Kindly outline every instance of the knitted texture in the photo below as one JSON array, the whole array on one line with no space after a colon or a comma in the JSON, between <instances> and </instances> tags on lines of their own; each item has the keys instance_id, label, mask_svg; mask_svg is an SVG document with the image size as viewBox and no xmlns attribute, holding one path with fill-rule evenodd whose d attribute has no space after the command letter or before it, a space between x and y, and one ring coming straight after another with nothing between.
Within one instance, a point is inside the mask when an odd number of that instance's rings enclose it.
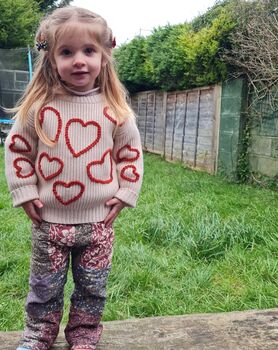
<instances>
[{"instance_id":1,"label":"knitted texture","mask_svg":"<svg viewBox=\"0 0 278 350\"><path fill-rule=\"evenodd\" d=\"M39 121L43 130L50 139L56 142L55 147L49 147L39 140L34 127L34 115L29 112L28 121L24 126L17 119L6 141L6 175L14 206L18 206L25 202L39 198L44 205L40 212L42 219L49 222L56 222L67 224L98 222L104 220L110 209L105 204L107 200L116 197L125 202L129 206L134 207L142 184L143 164L142 151L139 132L134 120L130 118L118 126L105 104L103 95L99 93L93 93L87 96L61 96L46 105L40 112Z\"/></svg>"}]
</instances>

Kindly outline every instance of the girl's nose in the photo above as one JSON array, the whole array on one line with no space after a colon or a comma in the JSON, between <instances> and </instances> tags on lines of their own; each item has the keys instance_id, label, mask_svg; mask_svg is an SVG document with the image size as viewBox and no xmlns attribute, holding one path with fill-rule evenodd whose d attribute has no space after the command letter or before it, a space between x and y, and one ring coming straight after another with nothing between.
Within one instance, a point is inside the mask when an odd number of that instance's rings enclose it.
<instances>
[{"instance_id":1,"label":"girl's nose","mask_svg":"<svg viewBox=\"0 0 278 350\"><path fill-rule=\"evenodd\" d=\"M76 54L74 57L73 65L79 67L81 67L85 65L85 62L83 56L80 54Z\"/></svg>"}]
</instances>

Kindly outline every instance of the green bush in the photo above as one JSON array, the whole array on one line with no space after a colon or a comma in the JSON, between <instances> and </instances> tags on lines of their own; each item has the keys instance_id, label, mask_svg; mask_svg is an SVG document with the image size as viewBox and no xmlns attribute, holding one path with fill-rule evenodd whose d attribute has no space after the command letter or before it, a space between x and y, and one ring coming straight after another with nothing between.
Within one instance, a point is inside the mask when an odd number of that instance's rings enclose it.
<instances>
[{"instance_id":1,"label":"green bush","mask_svg":"<svg viewBox=\"0 0 278 350\"><path fill-rule=\"evenodd\" d=\"M146 38L142 37L137 37L130 42L117 49L115 53L115 57L118 73L121 80L131 92L153 89L174 90L178 90L216 83L222 80L227 76L228 64L221 58L224 50L230 47L230 34L236 26L236 20L232 10L235 0L231 0L218 3L204 15L199 17L190 23L186 23L177 25L168 25L164 27L159 27L153 30L152 34Z\"/></svg>"},{"instance_id":2,"label":"green bush","mask_svg":"<svg viewBox=\"0 0 278 350\"><path fill-rule=\"evenodd\" d=\"M124 83L127 89L132 92L135 91L145 90L149 88L154 88L150 81L148 81L149 77L149 71L147 61L146 40L144 37L136 36L129 44L122 45L120 49L116 49L114 53L114 57L116 62L116 68L120 75L120 78Z\"/></svg>"},{"instance_id":3,"label":"green bush","mask_svg":"<svg viewBox=\"0 0 278 350\"><path fill-rule=\"evenodd\" d=\"M153 82L154 86L166 90L172 90L177 88L184 88L184 74L188 65L188 58L185 54L183 49L182 40L184 36L188 35L190 26L185 24L183 25L167 26L158 28L153 31L153 34L146 39L147 43L147 52L149 60L149 66L152 68L149 70L150 74L149 80Z\"/></svg>"},{"instance_id":4,"label":"green bush","mask_svg":"<svg viewBox=\"0 0 278 350\"><path fill-rule=\"evenodd\" d=\"M34 33L40 17L39 8L37 3L33 0L28 1L24 0L8 0L4 1L0 1L0 48L8 48L23 47L33 43L33 33Z\"/></svg>"}]
</instances>

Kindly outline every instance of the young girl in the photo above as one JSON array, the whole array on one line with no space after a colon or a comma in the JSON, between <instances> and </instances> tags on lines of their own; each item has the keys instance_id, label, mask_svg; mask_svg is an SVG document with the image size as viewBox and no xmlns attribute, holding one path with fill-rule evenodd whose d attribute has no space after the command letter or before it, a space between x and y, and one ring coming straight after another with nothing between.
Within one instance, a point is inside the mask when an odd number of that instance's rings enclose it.
<instances>
[{"instance_id":1,"label":"young girl","mask_svg":"<svg viewBox=\"0 0 278 350\"><path fill-rule=\"evenodd\" d=\"M111 31L103 18L87 10L70 6L56 10L42 21L36 36L37 46L40 54L33 78L19 104L16 121L6 141L6 175L15 208L21 205L32 221L32 251L29 293L26 304L26 327L17 350L45 350L50 348L58 334L63 308L63 291L66 280L70 255L75 286L71 299L70 316L64 332L72 350L95 349L102 330L100 322L104 307L106 282L111 265L112 247L114 235L112 224L124 206L134 207L141 187L143 164L139 133L131 110L126 101L126 94L115 73L111 56L115 41Z\"/></svg>"}]
</instances>

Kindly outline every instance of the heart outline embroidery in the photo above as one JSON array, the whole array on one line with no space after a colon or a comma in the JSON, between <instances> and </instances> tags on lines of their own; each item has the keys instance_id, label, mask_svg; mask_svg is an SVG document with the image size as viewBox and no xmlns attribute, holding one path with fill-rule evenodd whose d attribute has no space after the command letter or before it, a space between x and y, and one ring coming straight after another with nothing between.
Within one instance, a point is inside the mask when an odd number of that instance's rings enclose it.
<instances>
[{"instance_id":1,"label":"heart outline embroidery","mask_svg":"<svg viewBox=\"0 0 278 350\"><path fill-rule=\"evenodd\" d=\"M19 134L15 134L11 137L11 141L12 141L9 146L9 148L12 152L19 153L27 153L31 151L31 145L29 143L24 137ZM27 149L16 149L16 143L15 139L17 138L23 142L26 148Z\"/></svg>"},{"instance_id":2,"label":"heart outline embroidery","mask_svg":"<svg viewBox=\"0 0 278 350\"><path fill-rule=\"evenodd\" d=\"M118 125L117 121L112 117L108 114L108 110L109 108L107 105L105 108L104 106L103 112L104 116L113 123L113 124ZM123 121L120 125L119 123L119 127L121 127L124 123Z\"/></svg>"},{"instance_id":3,"label":"heart outline embroidery","mask_svg":"<svg viewBox=\"0 0 278 350\"><path fill-rule=\"evenodd\" d=\"M97 122L93 121L84 122L82 119L78 118L73 118L68 121L66 125L65 132L66 144L70 151L74 157L78 157L83 154L85 153L95 146L99 141L101 137L101 127ZM97 136L95 140L90 144L89 145L78 152L75 151L70 142L69 133L69 128L72 123L79 123L81 124L83 128L88 126L89 125L94 125L97 129Z\"/></svg>"},{"instance_id":4,"label":"heart outline embroidery","mask_svg":"<svg viewBox=\"0 0 278 350\"><path fill-rule=\"evenodd\" d=\"M39 171L44 180L48 181L48 180L52 179L60 174L61 174L62 171L64 167L64 164L62 160L56 157L50 157L46 152L42 152L39 157L38 166ZM51 163L54 161L59 163L60 166L58 170L47 176L43 173L42 166L41 162L44 157Z\"/></svg>"},{"instance_id":5,"label":"heart outline embroidery","mask_svg":"<svg viewBox=\"0 0 278 350\"><path fill-rule=\"evenodd\" d=\"M114 124L117 125L117 121L108 114L108 111L109 107L107 106L103 108L103 112L104 116Z\"/></svg>"},{"instance_id":6,"label":"heart outline embroidery","mask_svg":"<svg viewBox=\"0 0 278 350\"><path fill-rule=\"evenodd\" d=\"M43 107L40 113L39 120L42 127L44 120L45 111L49 110L53 112L56 116L58 121L58 125L56 133L54 140L50 140L53 142L57 142L60 136L62 128L62 120L60 114L58 110L50 106Z\"/></svg>"},{"instance_id":7,"label":"heart outline embroidery","mask_svg":"<svg viewBox=\"0 0 278 350\"><path fill-rule=\"evenodd\" d=\"M100 160L96 160L91 162L87 164L86 169L87 167L87 174L90 180L93 182L104 184L107 184L112 182L113 181L113 177L112 172L113 171L112 164L112 151L113 150L109 149L105 151ZM104 163L106 155L109 154L110 162L110 178L106 180L102 180L95 177L91 174L90 169L92 166L97 165L101 165Z\"/></svg>"},{"instance_id":8,"label":"heart outline embroidery","mask_svg":"<svg viewBox=\"0 0 278 350\"><path fill-rule=\"evenodd\" d=\"M79 181L71 181L67 183L63 181L56 181L53 185L53 192L55 197L61 204L66 205L67 205L79 199L83 194L85 190L85 185ZM73 186L78 185L80 186L80 192L75 196L65 201L58 193L57 190L57 186L60 186L58 185L65 187L65 188L69 188Z\"/></svg>"},{"instance_id":9,"label":"heart outline embroidery","mask_svg":"<svg viewBox=\"0 0 278 350\"><path fill-rule=\"evenodd\" d=\"M124 166L121 170L120 174L121 178L127 181L132 182L137 182L139 180L140 176L136 171L137 169L135 165L127 165L125 166ZM130 178L129 176L125 175L125 171L131 168L132 170L133 175L135 175L135 178Z\"/></svg>"},{"instance_id":10,"label":"heart outline embroidery","mask_svg":"<svg viewBox=\"0 0 278 350\"><path fill-rule=\"evenodd\" d=\"M14 160L13 165L16 171L16 176L20 178L27 178L32 176L35 172L34 166L32 162L28 159L23 157L19 157ZM21 174L21 170L23 170L22 166L18 165L17 163L21 161L28 163L31 166L31 170L27 175L23 175Z\"/></svg>"},{"instance_id":11,"label":"heart outline embroidery","mask_svg":"<svg viewBox=\"0 0 278 350\"><path fill-rule=\"evenodd\" d=\"M123 162L131 162L135 161L139 158L140 154L139 150L135 148L133 148L128 144L126 144L126 145L119 149L116 155L116 158L118 163ZM128 157L122 157L121 159L120 153L126 148L131 152L135 152L136 154L136 156L130 158Z\"/></svg>"}]
</instances>

